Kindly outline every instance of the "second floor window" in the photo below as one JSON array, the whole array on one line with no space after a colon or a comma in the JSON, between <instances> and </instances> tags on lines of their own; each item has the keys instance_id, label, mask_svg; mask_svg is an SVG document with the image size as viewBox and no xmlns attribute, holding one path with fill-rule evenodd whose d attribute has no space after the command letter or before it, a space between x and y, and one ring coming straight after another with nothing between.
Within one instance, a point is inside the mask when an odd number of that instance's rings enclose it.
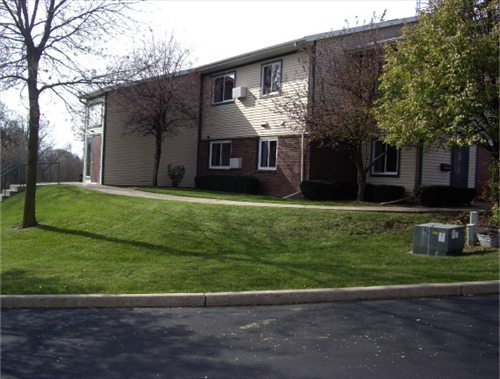
<instances>
[{"instance_id":1,"label":"second floor window","mask_svg":"<svg viewBox=\"0 0 500 379\"><path fill-rule=\"evenodd\" d=\"M279 61L267 63L262 65L261 80L261 96L265 96L278 95L281 90L281 81L282 63L283 62Z\"/></svg>"},{"instance_id":2,"label":"second floor window","mask_svg":"<svg viewBox=\"0 0 500 379\"><path fill-rule=\"evenodd\" d=\"M234 87L235 81L235 72L231 72L225 74L219 75L212 78L212 104L218 104L233 101L232 96L232 91Z\"/></svg>"},{"instance_id":3,"label":"second floor window","mask_svg":"<svg viewBox=\"0 0 500 379\"><path fill-rule=\"evenodd\" d=\"M103 104L102 102L98 102L88 107L88 120L87 129L91 129L98 128L102 127L103 119Z\"/></svg>"}]
</instances>

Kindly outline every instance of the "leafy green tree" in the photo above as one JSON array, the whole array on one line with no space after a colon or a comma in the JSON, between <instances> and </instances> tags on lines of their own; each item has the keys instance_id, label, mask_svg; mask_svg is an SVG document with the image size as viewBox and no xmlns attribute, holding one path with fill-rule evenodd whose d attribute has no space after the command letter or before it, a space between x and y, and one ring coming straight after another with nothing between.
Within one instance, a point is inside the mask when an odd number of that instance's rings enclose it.
<instances>
[{"instance_id":1,"label":"leafy green tree","mask_svg":"<svg viewBox=\"0 0 500 379\"><path fill-rule=\"evenodd\" d=\"M492 153L493 164L498 164L499 142L499 0L430 0L427 8L419 13L419 23L406 26L403 31L403 38L387 48L386 61L380 87L384 94L378 102L375 114L379 125L386 133L385 142L398 147L407 146L417 146L422 142L429 148L443 147L449 149L466 146L477 145L483 146Z\"/></svg>"}]
</instances>

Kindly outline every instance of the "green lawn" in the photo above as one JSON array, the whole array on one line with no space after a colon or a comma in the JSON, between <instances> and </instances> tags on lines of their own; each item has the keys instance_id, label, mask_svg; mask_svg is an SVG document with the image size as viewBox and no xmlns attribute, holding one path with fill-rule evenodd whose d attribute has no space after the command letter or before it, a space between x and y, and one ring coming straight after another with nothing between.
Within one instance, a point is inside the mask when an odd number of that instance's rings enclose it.
<instances>
[{"instance_id":1,"label":"green lawn","mask_svg":"<svg viewBox=\"0 0 500 379\"><path fill-rule=\"evenodd\" d=\"M132 189L147 192L170 195L185 197L202 198L243 202L252 202L269 203L286 204L309 205L345 206L346 203L327 201L321 201L299 200L287 198L286 199L277 197L229 192L211 191L207 190L165 187L135 187ZM373 206L379 204L362 204L357 203L348 205L363 206Z\"/></svg>"},{"instance_id":2,"label":"green lawn","mask_svg":"<svg viewBox=\"0 0 500 379\"><path fill-rule=\"evenodd\" d=\"M430 257L407 254L412 247L414 225L430 222L445 222L452 216L445 214L396 214L323 210L246 207L188 203L115 196L75 187L61 185L39 187L37 194L37 218L42 224L36 228L21 230L12 228L21 222L23 196L19 195L1 203L2 261L2 294L152 293L237 291L252 290L322 288L416 283L490 280L499 278L499 254L497 249L454 257Z\"/></svg>"}]
</instances>

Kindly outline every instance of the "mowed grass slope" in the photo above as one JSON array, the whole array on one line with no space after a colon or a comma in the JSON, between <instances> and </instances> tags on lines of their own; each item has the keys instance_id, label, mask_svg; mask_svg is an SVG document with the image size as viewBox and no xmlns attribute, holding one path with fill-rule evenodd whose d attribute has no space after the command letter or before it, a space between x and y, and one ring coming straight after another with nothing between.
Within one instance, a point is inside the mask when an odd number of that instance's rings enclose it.
<instances>
[{"instance_id":1,"label":"mowed grass slope","mask_svg":"<svg viewBox=\"0 0 500 379\"><path fill-rule=\"evenodd\" d=\"M397 214L301 209L268 208L187 203L115 196L69 186L41 186L37 193L37 219L42 223L39 227L22 230L13 228L21 222L24 197L19 195L1 203L2 261L1 260L2 294L164 293L175 292L203 292L341 287L415 283L491 280L499 278L499 254L496 249L457 257L429 257L407 254L413 247L413 225L430 222L445 222L451 216L444 214Z\"/></svg>"}]
</instances>

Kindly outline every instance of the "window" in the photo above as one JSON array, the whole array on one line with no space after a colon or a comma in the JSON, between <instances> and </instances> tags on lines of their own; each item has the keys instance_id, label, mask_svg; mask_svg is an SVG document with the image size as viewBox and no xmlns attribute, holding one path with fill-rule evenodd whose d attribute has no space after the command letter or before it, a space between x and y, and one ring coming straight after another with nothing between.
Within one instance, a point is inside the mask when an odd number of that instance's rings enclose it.
<instances>
[{"instance_id":1,"label":"window","mask_svg":"<svg viewBox=\"0 0 500 379\"><path fill-rule=\"evenodd\" d=\"M235 83L235 72L225 74L216 76L212 78L212 104L218 104L233 101L232 96L232 91L234 87Z\"/></svg>"},{"instance_id":2,"label":"window","mask_svg":"<svg viewBox=\"0 0 500 379\"><path fill-rule=\"evenodd\" d=\"M281 68L282 64L280 60L275 62L267 63L262 65L261 80L261 96L265 96L278 95L281 89Z\"/></svg>"},{"instance_id":3,"label":"window","mask_svg":"<svg viewBox=\"0 0 500 379\"><path fill-rule=\"evenodd\" d=\"M229 169L230 167L231 145L231 141L215 141L210 143L210 163L209 168L216 168Z\"/></svg>"},{"instance_id":4,"label":"window","mask_svg":"<svg viewBox=\"0 0 500 379\"><path fill-rule=\"evenodd\" d=\"M100 102L92 105L88 107L88 122L87 129L91 129L98 128L102 127L103 117L103 104L104 103Z\"/></svg>"},{"instance_id":5,"label":"window","mask_svg":"<svg viewBox=\"0 0 500 379\"><path fill-rule=\"evenodd\" d=\"M374 141L372 145L372 162L379 156L384 153L375 163L372 167L372 175L382 175L395 176L399 175L399 156L400 150L390 146L380 141Z\"/></svg>"},{"instance_id":6,"label":"window","mask_svg":"<svg viewBox=\"0 0 500 379\"><path fill-rule=\"evenodd\" d=\"M268 137L266 138L261 138L259 142L259 161L258 168L261 170L276 170L277 166L277 147L278 141L276 137Z\"/></svg>"}]
</instances>

